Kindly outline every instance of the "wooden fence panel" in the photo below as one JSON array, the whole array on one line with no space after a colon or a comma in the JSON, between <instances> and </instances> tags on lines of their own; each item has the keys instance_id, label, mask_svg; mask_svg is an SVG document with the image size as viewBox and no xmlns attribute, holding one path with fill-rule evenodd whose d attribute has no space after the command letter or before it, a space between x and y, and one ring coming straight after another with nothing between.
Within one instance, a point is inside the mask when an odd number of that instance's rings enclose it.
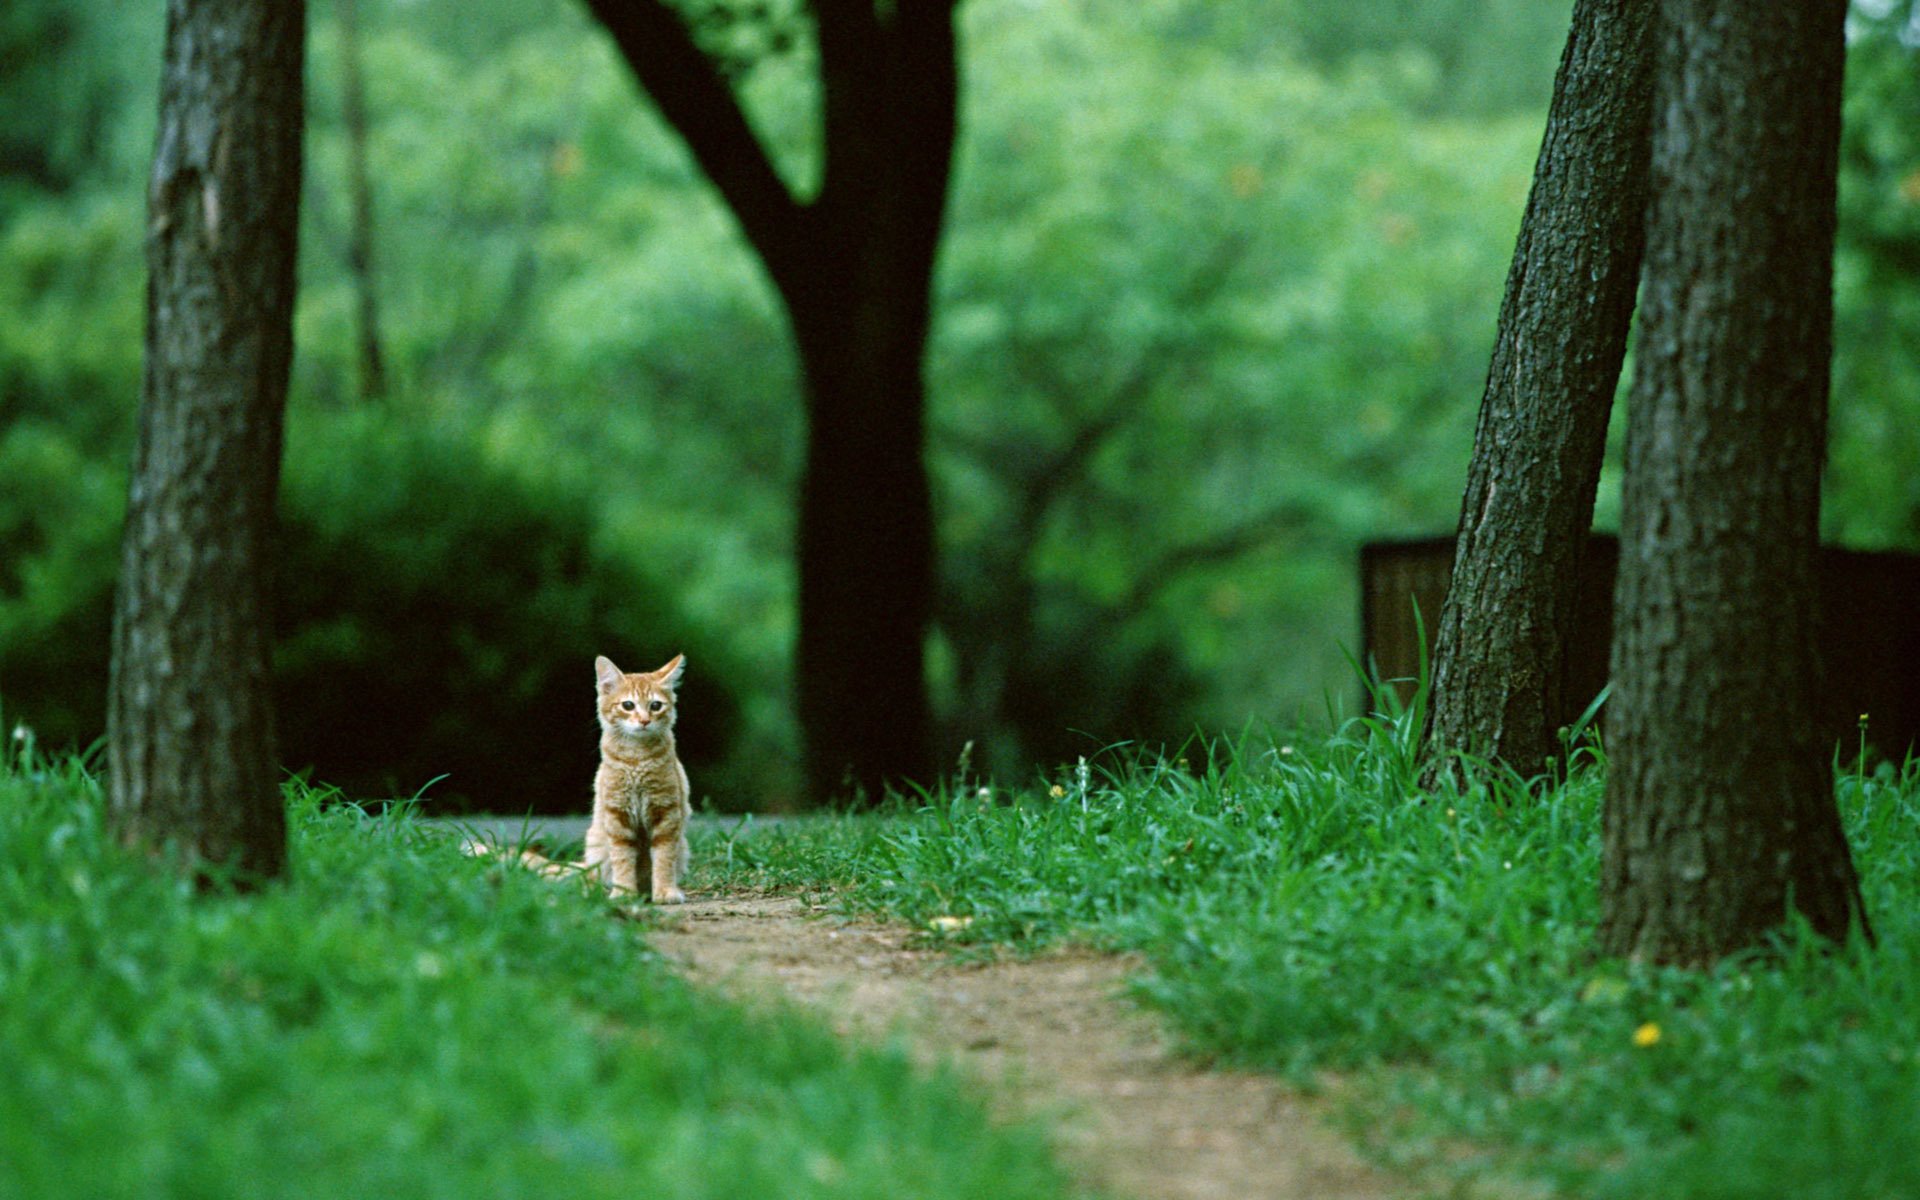
<instances>
[{"instance_id":1,"label":"wooden fence panel","mask_svg":"<svg viewBox=\"0 0 1920 1200\"><path fill-rule=\"evenodd\" d=\"M1867 714L1870 743L1897 760L1920 742L1920 555L1828 549L1822 552L1821 640L1824 686L1819 711L1823 729L1850 753L1857 744L1860 716ZM1414 613L1416 604L1430 642L1452 572L1453 537L1367 543L1359 554L1363 659L1382 680L1394 681L1403 700L1410 696L1421 665ZM1606 683L1612 631L1612 603L1619 551L1616 537L1594 534L1583 562L1575 629L1565 649L1569 678L1563 724L1576 719Z\"/></svg>"}]
</instances>

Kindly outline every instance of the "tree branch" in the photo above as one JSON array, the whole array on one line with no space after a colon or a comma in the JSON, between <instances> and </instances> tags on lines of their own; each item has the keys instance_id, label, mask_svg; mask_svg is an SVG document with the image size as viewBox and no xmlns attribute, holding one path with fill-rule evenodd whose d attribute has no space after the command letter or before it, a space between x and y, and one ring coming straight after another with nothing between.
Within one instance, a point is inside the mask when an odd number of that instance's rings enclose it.
<instances>
[{"instance_id":1,"label":"tree branch","mask_svg":"<svg viewBox=\"0 0 1920 1200\"><path fill-rule=\"evenodd\" d=\"M888 30L892 93L889 99L896 131L894 139L906 177L939 182L910 192L908 223L918 229L936 231L936 237L927 240L929 262L944 221L954 149L958 137L959 55L955 25L956 0L895 0L893 18Z\"/></svg>"},{"instance_id":2,"label":"tree branch","mask_svg":"<svg viewBox=\"0 0 1920 1200\"><path fill-rule=\"evenodd\" d=\"M1065 446L1057 451L1029 490L1021 529L1031 542L1057 498L1080 480L1088 465L1111 437L1137 417L1164 382L1194 367L1194 356L1180 354L1185 339L1162 332L1138 353L1125 374L1111 390L1105 408L1084 420ZM1242 230L1222 238L1174 293L1174 311L1190 312L1209 304L1223 289L1232 267L1240 258L1249 239ZM1049 366L1045 371L1050 387L1063 390L1063 384ZM1033 366L1042 361L1027 347L1021 347L1023 360ZM1056 407L1065 413L1064 395L1056 399Z\"/></svg>"},{"instance_id":3,"label":"tree branch","mask_svg":"<svg viewBox=\"0 0 1920 1200\"><path fill-rule=\"evenodd\" d=\"M807 207L798 201L776 170L765 147L753 131L732 89L709 56L699 47L683 20L664 0L582 0L612 38L638 80L721 195L777 283L792 277L806 243Z\"/></svg>"},{"instance_id":4,"label":"tree branch","mask_svg":"<svg viewBox=\"0 0 1920 1200\"><path fill-rule=\"evenodd\" d=\"M812 0L820 64L822 157L820 203L824 209L836 210L859 206L861 195L876 186L885 146L879 129L879 116L885 109L882 73L886 65L880 24L872 0Z\"/></svg>"},{"instance_id":5,"label":"tree branch","mask_svg":"<svg viewBox=\"0 0 1920 1200\"><path fill-rule=\"evenodd\" d=\"M1162 553L1137 575L1132 587L1111 607L1126 618L1134 616L1159 592L1189 570L1202 566L1232 559L1257 549L1269 542L1298 530L1313 516L1307 506L1297 501L1284 501L1264 513L1226 529L1218 531L1208 538L1175 546Z\"/></svg>"}]
</instances>

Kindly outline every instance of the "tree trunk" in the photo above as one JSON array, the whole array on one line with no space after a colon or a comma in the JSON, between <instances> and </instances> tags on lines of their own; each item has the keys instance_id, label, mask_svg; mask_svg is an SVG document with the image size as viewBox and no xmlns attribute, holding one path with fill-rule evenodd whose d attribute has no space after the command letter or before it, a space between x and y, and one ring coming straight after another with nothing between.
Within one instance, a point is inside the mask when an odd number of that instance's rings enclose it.
<instances>
[{"instance_id":1,"label":"tree trunk","mask_svg":"<svg viewBox=\"0 0 1920 1200\"><path fill-rule=\"evenodd\" d=\"M889 784L929 780L933 768L925 660L935 566L930 491L925 461L923 369L936 258L956 133L958 84L952 0L816 0L811 5L818 45L822 178L816 197L796 200L755 135L721 70L698 46L686 21L662 0L585 0L731 210L785 303L801 361L810 423L800 514L797 688L808 798L813 804L850 796L878 800Z\"/></svg>"},{"instance_id":2,"label":"tree trunk","mask_svg":"<svg viewBox=\"0 0 1920 1200\"><path fill-rule=\"evenodd\" d=\"M796 681L809 798L818 804L839 797L877 801L890 785L932 781L932 725L925 666L935 578L934 532L925 448L924 360L931 319L932 281L944 217L957 117L957 57L951 3L904 4L882 21L867 0L830 0L817 5L826 146L821 192L810 211L813 251L794 264L774 254L765 258L787 304L806 378L809 430L799 541L799 622Z\"/></svg>"},{"instance_id":3,"label":"tree trunk","mask_svg":"<svg viewBox=\"0 0 1920 1200\"><path fill-rule=\"evenodd\" d=\"M164 855L204 877L228 873L245 884L281 874L286 853L270 690L269 564L289 367L302 127L304 0L171 0L150 196L148 313L143 391L115 607L108 726L110 819L122 841Z\"/></svg>"},{"instance_id":4,"label":"tree trunk","mask_svg":"<svg viewBox=\"0 0 1920 1200\"><path fill-rule=\"evenodd\" d=\"M1797 909L1817 932L1839 939L1866 916L1833 797L1830 754L1815 725L1815 569L1831 341L1831 279L1845 0L1793 0L1761 9L1731 0L1676 0L1663 6L1657 37L1657 93L1644 307L1628 433L1603 852L1601 942L1608 953L1697 966L1751 944Z\"/></svg>"},{"instance_id":5,"label":"tree trunk","mask_svg":"<svg viewBox=\"0 0 1920 1200\"><path fill-rule=\"evenodd\" d=\"M817 804L836 797L877 801L889 784L928 780L931 767L931 717L926 692L925 641L931 616L934 558L930 486L923 453L924 389L920 374L926 327L900 328L897 316L863 302L864 312L839 315L826 332L810 332L800 337L810 419L799 525L799 622L796 682L809 797Z\"/></svg>"},{"instance_id":6,"label":"tree trunk","mask_svg":"<svg viewBox=\"0 0 1920 1200\"><path fill-rule=\"evenodd\" d=\"M1657 0L1579 0L1556 82L1551 110L1506 288L1462 507L1452 584L1438 618L1433 654L1429 736L1433 773L1445 768L1449 751L1499 758L1526 775L1540 770L1558 751L1557 729L1568 707L1564 653L1574 615L1580 555L1590 530L1609 417L1639 279L1643 242L1652 79L1649 36Z\"/></svg>"},{"instance_id":7,"label":"tree trunk","mask_svg":"<svg viewBox=\"0 0 1920 1200\"><path fill-rule=\"evenodd\" d=\"M358 384L361 401L369 402L382 398L387 390L373 269L373 202L368 160L368 133L357 0L335 0L339 26L342 102L347 139L347 160L350 215L347 260L356 295L356 340L358 351Z\"/></svg>"}]
</instances>

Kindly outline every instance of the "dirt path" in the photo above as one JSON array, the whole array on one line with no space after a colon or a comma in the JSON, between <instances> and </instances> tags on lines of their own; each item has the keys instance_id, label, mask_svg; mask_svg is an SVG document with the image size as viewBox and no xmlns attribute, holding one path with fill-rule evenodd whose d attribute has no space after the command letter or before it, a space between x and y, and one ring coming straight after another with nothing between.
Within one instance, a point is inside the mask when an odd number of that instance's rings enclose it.
<instances>
[{"instance_id":1,"label":"dirt path","mask_svg":"<svg viewBox=\"0 0 1920 1200\"><path fill-rule=\"evenodd\" d=\"M1136 962L1072 951L1025 962L956 963L944 952L911 948L907 930L810 913L793 897L701 898L668 914L651 939L656 948L682 961L693 978L745 997L779 995L818 1007L844 1035L875 1039L901 1032L918 1051L953 1058L984 1079L1011 1109L1054 1119L1061 1156L1089 1186L1137 1200L1262 1199L1373 1200L1405 1189L1363 1163L1302 1099L1267 1077L1197 1069L1177 1057L1157 1021L1118 993Z\"/></svg>"}]
</instances>

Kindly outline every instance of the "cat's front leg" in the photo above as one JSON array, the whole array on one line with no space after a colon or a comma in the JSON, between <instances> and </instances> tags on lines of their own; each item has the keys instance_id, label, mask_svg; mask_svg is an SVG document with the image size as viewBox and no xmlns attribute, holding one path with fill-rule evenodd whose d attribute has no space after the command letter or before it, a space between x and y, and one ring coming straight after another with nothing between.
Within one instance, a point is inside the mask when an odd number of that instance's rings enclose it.
<instances>
[{"instance_id":1,"label":"cat's front leg","mask_svg":"<svg viewBox=\"0 0 1920 1200\"><path fill-rule=\"evenodd\" d=\"M650 890L650 874L642 837L631 817L617 807L607 807L599 810L587 834L585 864L590 873L613 892L644 895Z\"/></svg>"},{"instance_id":2,"label":"cat's front leg","mask_svg":"<svg viewBox=\"0 0 1920 1200\"><path fill-rule=\"evenodd\" d=\"M632 843L614 846L605 866L606 874L604 878L615 893L642 893L647 886L647 881L641 877L645 863L638 846Z\"/></svg>"},{"instance_id":3,"label":"cat's front leg","mask_svg":"<svg viewBox=\"0 0 1920 1200\"><path fill-rule=\"evenodd\" d=\"M606 855L601 877L613 892L644 895L649 889L649 875L644 846L631 830L615 828L609 831Z\"/></svg>"},{"instance_id":4,"label":"cat's front leg","mask_svg":"<svg viewBox=\"0 0 1920 1200\"><path fill-rule=\"evenodd\" d=\"M632 891L638 895L651 895L653 888L653 880L657 874L652 868L647 846L643 842L636 841L633 847L633 859L635 876Z\"/></svg>"},{"instance_id":5,"label":"cat's front leg","mask_svg":"<svg viewBox=\"0 0 1920 1200\"><path fill-rule=\"evenodd\" d=\"M683 834L677 834L654 842L650 849L652 882L651 899L655 904L679 904L686 900L685 894L678 885L680 876L686 857L685 839Z\"/></svg>"}]
</instances>

